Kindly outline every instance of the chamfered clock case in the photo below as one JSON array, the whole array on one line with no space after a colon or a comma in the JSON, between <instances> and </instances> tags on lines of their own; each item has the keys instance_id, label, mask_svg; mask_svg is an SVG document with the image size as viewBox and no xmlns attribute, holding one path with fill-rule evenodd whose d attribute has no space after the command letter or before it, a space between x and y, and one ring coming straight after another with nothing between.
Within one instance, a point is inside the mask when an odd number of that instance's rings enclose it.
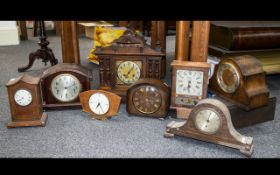
<instances>
[{"instance_id":1,"label":"chamfered clock case","mask_svg":"<svg viewBox=\"0 0 280 175\"><path fill-rule=\"evenodd\" d=\"M90 90L91 84L90 86L90 81L92 77L91 75L91 71L84 67L79 65L68 63L62 63L51 67L45 71L44 71L42 76L41 77L41 85L43 100L43 108L46 109L58 109L56 108L63 109L61 108L81 107L80 101L79 99L79 95L76 96L76 98L70 101L65 102L60 100L56 98L52 92L51 87L52 81L59 75L66 74L72 76L80 82L81 91L79 93L85 91Z\"/></svg>"},{"instance_id":2,"label":"chamfered clock case","mask_svg":"<svg viewBox=\"0 0 280 175\"><path fill-rule=\"evenodd\" d=\"M129 114L140 116L159 118L163 118L167 116L169 110L170 100L170 88L164 83L161 81L162 80L145 78L146 79L141 79L137 81L137 82L130 86L127 92L127 98L126 103L127 101L126 109ZM150 90L150 92L145 92L146 88ZM137 93L140 93L139 96L135 97ZM154 105L159 105L155 107L157 108L152 108L153 106ZM142 94L141 92L141 87L143 92ZM140 98L136 100L134 98Z\"/></svg>"}]
</instances>

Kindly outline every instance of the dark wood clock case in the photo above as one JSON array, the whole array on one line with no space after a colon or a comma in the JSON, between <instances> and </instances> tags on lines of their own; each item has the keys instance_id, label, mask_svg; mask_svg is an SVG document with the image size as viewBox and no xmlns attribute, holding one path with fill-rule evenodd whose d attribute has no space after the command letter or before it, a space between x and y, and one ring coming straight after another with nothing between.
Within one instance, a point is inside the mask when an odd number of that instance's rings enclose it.
<instances>
[{"instance_id":1,"label":"dark wood clock case","mask_svg":"<svg viewBox=\"0 0 280 175\"><path fill-rule=\"evenodd\" d=\"M68 63L62 63L51 67L44 72L41 78L41 82L43 101L43 108L46 109L53 109L74 108L78 107L80 109L81 105L79 97L78 95L77 98L70 102L62 102L58 100L53 96L50 88L52 80L58 75L60 74L67 73L73 75L78 78L82 86L82 91L85 91L90 90L91 86L90 82L91 78L92 80L91 71L84 67L79 65Z\"/></svg>"},{"instance_id":2,"label":"dark wood clock case","mask_svg":"<svg viewBox=\"0 0 280 175\"><path fill-rule=\"evenodd\" d=\"M142 37L138 35L134 30L128 29L121 37L113 42L111 46L102 48L103 47L97 47L95 54L99 57L100 63L100 67L99 71L100 77L100 90L107 90L117 94L121 96L123 103L126 99L126 92L128 88L131 84L117 84L117 70L116 63L122 61L129 61L141 63L141 69L140 67L141 74L140 78L151 78L160 79L165 76L165 53L160 49L154 49L147 45Z\"/></svg>"}]
</instances>

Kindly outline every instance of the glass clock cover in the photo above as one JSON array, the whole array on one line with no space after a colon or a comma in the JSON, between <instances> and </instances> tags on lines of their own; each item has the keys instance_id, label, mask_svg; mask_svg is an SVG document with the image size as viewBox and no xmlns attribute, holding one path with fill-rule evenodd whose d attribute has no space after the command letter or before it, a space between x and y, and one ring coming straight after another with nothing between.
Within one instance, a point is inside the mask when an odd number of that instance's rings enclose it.
<instances>
[{"instance_id":1,"label":"glass clock cover","mask_svg":"<svg viewBox=\"0 0 280 175\"><path fill-rule=\"evenodd\" d=\"M32 101L32 93L31 95L30 91L24 89L20 89L16 91L14 95L14 99L17 104L21 106L25 106L29 105Z\"/></svg>"},{"instance_id":2,"label":"glass clock cover","mask_svg":"<svg viewBox=\"0 0 280 175\"><path fill-rule=\"evenodd\" d=\"M82 91L82 87L78 79L74 76L70 74L59 74L52 80L51 87L51 91L54 97L58 100L64 102L69 102L75 100L78 96L81 91Z\"/></svg>"},{"instance_id":3,"label":"glass clock cover","mask_svg":"<svg viewBox=\"0 0 280 175\"><path fill-rule=\"evenodd\" d=\"M221 122L220 118L216 112L211 109L202 109L198 111L195 116L195 124L197 128L198 129L202 132L206 134L212 134L216 133L219 129L221 124Z\"/></svg>"},{"instance_id":4,"label":"glass clock cover","mask_svg":"<svg viewBox=\"0 0 280 175\"><path fill-rule=\"evenodd\" d=\"M219 67L217 73L217 80L218 84L222 90L228 93L232 93L236 91L239 86L240 82L240 77L238 71L232 64L228 63L222 63Z\"/></svg>"},{"instance_id":5,"label":"glass clock cover","mask_svg":"<svg viewBox=\"0 0 280 175\"><path fill-rule=\"evenodd\" d=\"M92 112L98 115L102 115L106 114L109 110L110 105L109 98L108 100L107 96L102 93L94 93L94 95L93 93L89 99L89 106Z\"/></svg>"}]
</instances>

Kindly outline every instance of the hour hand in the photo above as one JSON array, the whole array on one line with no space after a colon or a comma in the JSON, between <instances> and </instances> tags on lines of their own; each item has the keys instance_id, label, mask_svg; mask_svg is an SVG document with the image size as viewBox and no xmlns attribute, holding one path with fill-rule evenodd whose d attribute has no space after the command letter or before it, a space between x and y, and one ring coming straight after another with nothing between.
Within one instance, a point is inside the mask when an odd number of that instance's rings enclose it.
<instances>
[{"instance_id":1,"label":"hour hand","mask_svg":"<svg viewBox=\"0 0 280 175\"><path fill-rule=\"evenodd\" d=\"M100 103L98 103L96 107L96 110L100 105Z\"/></svg>"}]
</instances>

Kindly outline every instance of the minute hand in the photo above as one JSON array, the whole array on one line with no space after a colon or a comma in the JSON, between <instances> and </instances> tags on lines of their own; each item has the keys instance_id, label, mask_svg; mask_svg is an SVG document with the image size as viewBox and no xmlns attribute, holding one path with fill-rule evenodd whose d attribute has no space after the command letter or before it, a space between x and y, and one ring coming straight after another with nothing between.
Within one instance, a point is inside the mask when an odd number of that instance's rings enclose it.
<instances>
[{"instance_id":1,"label":"minute hand","mask_svg":"<svg viewBox=\"0 0 280 175\"><path fill-rule=\"evenodd\" d=\"M126 79L132 70L133 70L134 66L134 64L131 69L130 69L126 75Z\"/></svg>"}]
</instances>

